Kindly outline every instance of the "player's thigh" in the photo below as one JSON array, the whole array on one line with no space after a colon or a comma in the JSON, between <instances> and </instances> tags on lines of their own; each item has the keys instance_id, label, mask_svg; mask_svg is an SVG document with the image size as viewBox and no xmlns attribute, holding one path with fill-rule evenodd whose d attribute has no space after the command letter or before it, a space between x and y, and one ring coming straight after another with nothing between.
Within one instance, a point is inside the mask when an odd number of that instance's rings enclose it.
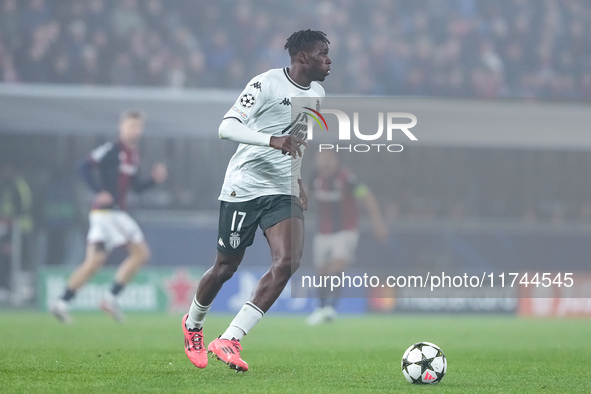
<instances>
[{"instance_id":1,"label":"player's thigh","mask_svg":"<svg viewBox=\"0 0 591 394\"><path fill-rule=\"evenodd\" d=\"M85 255L83 264L89 267L94 269L98 268L102 266L106 260L108 256L108 252L102 243L99 242L97 243L88 242L86 246Z\"/></svg>"},{"instance_id":2,"label":"player's thigh","mask_svg":"<svg viewBox=\"0 0 591 394\"><path fill-rule=\"evenodd\" d=\"M298 268L303 251L304 241L304 223L299 217L291 217L280 222L271 227L266 229L265 234L270 247L273 263L288 264L292 264L294 270Z\"/></svg>"},{"instance_id":3,"label":"player's thigh","mask_svg":"<svg viewBox=\"0 0 591 394\"><path fill-rule=\"evenodd\" d=\"M126 244L126 248L130 256L132 256L141 261L147 261L150 257L151 254L149 246L145 241L141 241L137 242L129 242Z\"/></svg>"},{"instance_id":4,"label":"player's thigh","mask_svg":"<svg viewBox=\"0 0 591 394\"><path fill-rule=\"evenodd\" d=\"M116 228L113 235L118 237L116 242L122 242L129 245L135 245L135 249L142 252L147 252L147 246L144 235L138 223L127 212L119 211L114 211L114 225ZM119 244L115 246L120 246L123 244Z\"/></svg>"},{"instance_id":5,"label":"player's thigh","mask_svg":"<svg viewBox=\"0 0 591 394\"><path fill-rule=\"evenodd\" d=\"M217 248L222 258L228 260L228 256L233 256L243 254L245 249L253 243L260 218L260 212L257 208L257 204L256 200L242 202L231 202L221 201L218 228L218 233Z\"/></svg>"},{"instance_id":6,"label":"player's thigh","mask_svg":"<svg viewBox=\"0 0 591 394\"><path fill-rule=\"evenodd\" d=\"M228 270L227 272L233 274L238 268L241 263L246 251L242 250L232 254L227 254L223 253L218 250L214 264L214 269L219 269Z\"/></svg>"},{"instance_id":7,"label":"player's thigh","mask_svg":"<svg viewBox=\"0 0 591 394\"><path fill-rule=\"evenodd\" d=\"M283 195L278 196L266 196L260 200L263 207L263 214L260 221L260 225L269 243L274 260L278 259L278 255L283 257L287 256L293 261L299 261L303 252L304 240L304 220L303 209L299 200L293 196Z\"/></svg>"}]
</instances>

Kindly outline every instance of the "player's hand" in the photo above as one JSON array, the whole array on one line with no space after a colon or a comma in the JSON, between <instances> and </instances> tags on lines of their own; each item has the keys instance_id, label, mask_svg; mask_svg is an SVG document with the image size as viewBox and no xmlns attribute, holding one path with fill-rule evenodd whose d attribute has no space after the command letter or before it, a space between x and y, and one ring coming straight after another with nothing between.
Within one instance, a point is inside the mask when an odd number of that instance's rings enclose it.
<instances>
[{"instance_id":1,"label":"player's hand","mask_svg":"<svg viewBox=\"0 0 591 394\"><path fill-rule=\"evenodd\" d=\"M166 165L162 163L155 163L152 168L151 175L153 180L158 184L162 183L167 179L168 173Z\"/></svg>"},{"instance_id":2,"label":"player's hand","mask_svg":"<svg viewBox=\"0 0 591 394\"><path fill-rule=\"evenodd\" d=\"M283 154L287 154L292 156L294 158L298 156L302 157L300 146L305 146L307 145L305 141L301 139L291 135L289 135L280 137L272 136L270 140L270 146L276 149L281 150Z\"/></svg>"},{"instance_id":3,"label":"player's hand","mask_svg":"<svg viewBox=\"0 0 591 394\"><path fill-rule=\"evenodd\" d=\"M302 205L303 210L307 210L308 204L308 198L302 183L301 179L298 179L298 181L300 192L299 198Z\"/></svg>"},{"instance_id":4,"label":"player's hand","mask_svg":"<svg viewBox=\"0 0 591 394\"><path fill-rule=\"evenodd\" d=\"M100 191L100 192L96 194L94 201L94 205L101 207L108 207L113 205L114 201L114 199L112 195L107 191Z\"/></svg>"},{"instance_id":5,"label":"player's hand","mask_svg":"<svg viewBox=\"0 0 591 394\"><path fill-rule=\"evenodd\" d=\"M388 228L384 222L380 220L377 220L373 225L373 229L374 235L380 242L384 243L388 240L389 232Z\"/></svg>"}]
</instances>

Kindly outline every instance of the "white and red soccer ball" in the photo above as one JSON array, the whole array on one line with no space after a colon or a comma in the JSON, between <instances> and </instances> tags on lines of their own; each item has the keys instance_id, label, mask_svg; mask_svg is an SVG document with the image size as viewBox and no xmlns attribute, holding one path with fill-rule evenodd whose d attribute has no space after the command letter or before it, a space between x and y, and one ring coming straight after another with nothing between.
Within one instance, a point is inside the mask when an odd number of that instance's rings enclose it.
<instances>
[{"instance_id":1,"label":"white and red soccer ball","mask_svg":"<svg viewBox=\"0 0 591 394\"><path fill-rule=\"evenodd\" d=\"M442 350L435 344L428 342L418 342L411 346L404 352L401 363L402 372L408 382L416 384L435 384L439 383L446 373L447 369L447 360Z\"/></svg>"}]
</instances>

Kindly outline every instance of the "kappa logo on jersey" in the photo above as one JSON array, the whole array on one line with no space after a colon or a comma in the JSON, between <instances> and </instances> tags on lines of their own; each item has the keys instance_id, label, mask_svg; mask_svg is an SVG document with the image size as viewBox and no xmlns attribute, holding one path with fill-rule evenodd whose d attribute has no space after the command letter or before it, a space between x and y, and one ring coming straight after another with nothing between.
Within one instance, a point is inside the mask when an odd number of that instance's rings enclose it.
<instances>
[{"instance_id":1,"label":"kappa logo on jersey","mask_svg":"<svg viewBox=\"0 0 591 394\"><path fill-rule=\"evenodd\" d=\"M257 90L262 91L261 87L261 83L257 81L250 85L251 86L255 89L259 89Z\"/></svg>"},{"instance_id":2,"label":"kappa logo on jersey","mask_svg":"<svg viewBox=\"0 0 591 394\"><path fill-rule=\"evenodd\" d=\"M219 237L218 242L218 243L221 247L225 247L225 245L221 237Z\"/></svg>"},{"instance_id":3,"label":"kappa logo on jersey","mask_svg":"<svg viewBox=\"0 0 591 394\"><path fill-rule=\"evenodd\" d=\"M284 98L283 101L282 101L279 103L283 105L290 106L291 104L291 103L289 99L290 98Z\"/></svg>"},{"instance_id":4,"label":"kappa logo on jersey","mask_svg":"<svg viewBox=\"0 0 591 394\"><path fill-rule=\"evenodd\" d=\"M240 241L240 236L238 232L234 232L230 234L229 240L231 247L235 249L240 245L241 239Z\"/></svg>"},{"instance_id":5,"label":"kappa logo on jersey","mask_svg":"<svg viewBox=\"0 0 591 394\"><path fill-rule=\"evenodd\" d=\"M252 94L248 93L245 93L240 99L240 103L243 107L247 108L251 108L255 103L255 98Z\"/></svg>"}]
</instances>

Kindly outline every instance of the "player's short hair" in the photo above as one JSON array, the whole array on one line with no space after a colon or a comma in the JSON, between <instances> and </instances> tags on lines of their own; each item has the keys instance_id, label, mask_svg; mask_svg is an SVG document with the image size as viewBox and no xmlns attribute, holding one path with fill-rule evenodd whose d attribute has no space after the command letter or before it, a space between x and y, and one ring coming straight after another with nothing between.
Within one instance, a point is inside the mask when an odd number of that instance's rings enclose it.
<instances>
[{"instance_id":1,"label":"player's short hair","mask_svg":"<svg viewBox=\"0 0 591 394\"><path fill-rule=\"evenodd\" d=\"M299 52L306 51L310 51L314 46L318 42L324 42L330 45L330 42L327 38L325 33L321 31L308 29L306 30L301 30L292 34L287 40L287 41L283 49L287 49L291 57L296 56Z\"/></svg>"},{"instance_id":2,"label":"player's short hair","mask_svg":"<svg viewBox=\"0 0 591 394\"><path fill-rule=\"evenodd\" d=\"M126 110L121 113L120 116L120 121L123 121L127 119L134 119L143 120L145 117L143 113L141 111L133 109L129 109L131 110Z\"/></svg>"}]
</instances>

